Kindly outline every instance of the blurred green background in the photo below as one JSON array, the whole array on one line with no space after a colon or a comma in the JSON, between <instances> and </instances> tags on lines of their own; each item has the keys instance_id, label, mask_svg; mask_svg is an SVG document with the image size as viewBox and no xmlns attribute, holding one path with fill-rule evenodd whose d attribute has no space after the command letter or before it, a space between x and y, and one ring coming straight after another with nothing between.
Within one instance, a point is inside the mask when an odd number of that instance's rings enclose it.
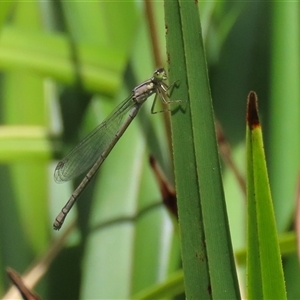
<instances>
[{"instance_id":1,"label":"blurred green background","mask_svg":"<svg viewBox=\"0 0 300 300\"><path fill-rule=\"evenodd\" d=\"M146 3L137 1L99 2L70 2L58 1L22 2L0 2L0 161L0 246L0 291L3 296L10 285L4 269L8 266L23 274L36 263L41 266L40 258L51 249L64 245L63 249L54 254L54 260L34 289L45 299L74 299L129 298L136 293L165 279L180 267L180 256L178 232L165 208L161 204L161 195L148 161L149 153L154 155L172 183L173 178L168 129L165 125L165 114L150 115L150 99L101 168L99 174L84 193L59 233L52 230L53 220L70 195L76 183L54 184L53 173L57 162L89 132L105 118L114 107L128 95L133 87L151 76L156 67L167 67L163 2L149 1L153 14L146 7ZM246 97L251 89L258 94L270 180L278 227L280 234L292 229L300 158L300 83L299 3L241 2L200 2L199 7L206 50L212 95L216 117L222 126L226 137L231 144L234 161L241 174L245 174L245 119ZM223 163L224 185L234 248L239 251L245 247L245 196L231 169ZM296 254L283 257L289 298L299 298L299 269ZM77 217L76 229L68 231ZM152 20L157 30L150 26Z\"/></svg>"}]
</instances>

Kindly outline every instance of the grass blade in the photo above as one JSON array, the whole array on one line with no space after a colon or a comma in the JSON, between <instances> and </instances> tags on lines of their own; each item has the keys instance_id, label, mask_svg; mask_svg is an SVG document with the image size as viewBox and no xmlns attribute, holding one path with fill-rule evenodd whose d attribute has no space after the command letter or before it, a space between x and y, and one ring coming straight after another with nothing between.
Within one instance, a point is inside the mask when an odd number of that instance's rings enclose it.
<instances>
[{"instance_id":1,"label":"grass blade","mask_svg":"<svg viewBox=\"0 0 300 300\"><path fill-rule=\"evenodd\" d=\"M180 88L174 91L173 99L182 99L181 110L172 116L172 129L175 173L179 215L182 243L182 254L186 293L187 298L194 299L201 297L206 298L226 298L235 299L240 297L234 264L224 196L221 178L212 107L203 43L200 33L201 29L198 10L194 1L174 2L165 1L168 55L170 62L170 74L171 80L180 80Z\"/></svg>"},{"instance_id":2,"label":"grass blade","mask_svg":"<svg viewBox=\"0 0 300 300\"><path fill-rule=\"evenodd\" d=\"M255 93L251 92L248 99L247 125L247 158L248 172L247 176L248 192L248 254L247 261L248 277L248 299L286 299L284 280L275 220L267 171L264 153L262 135L258 114L257 101L257 97Z\"/></svg>"}]
</instances>

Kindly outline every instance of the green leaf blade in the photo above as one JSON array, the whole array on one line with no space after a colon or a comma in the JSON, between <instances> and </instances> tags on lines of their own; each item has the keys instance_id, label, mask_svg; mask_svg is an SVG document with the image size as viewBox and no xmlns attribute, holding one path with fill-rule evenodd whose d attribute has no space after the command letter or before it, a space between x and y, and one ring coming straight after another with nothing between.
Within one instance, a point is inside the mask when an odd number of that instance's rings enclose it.
<instances>
[{"instance_id":1,"label":"green leaf blade","mask_svg":"<svg viewBox=\"0 0 300 300\"><path fill-rule=\"evenodd\" d=\"M248 274L247 278L248 282L248 299L286 299L286 293L277 232L271 195L268 177L263 144L262 134L258 116L256 93L252 92L249 94L248 107L248 114L247 118L248 122L247 131L247 164L248 168L247 173L248 193L247 191L248 205L248 253L247 264Z\"/></svg>"},{"instance_id":2,"label":"green leaf blade","mask_svg":"<svg viewBox=\"0 0 300 300\"><path fill-rule=\"evenodd\" d=\"M177 4L165 2L167 28L174 28L167 35L168 56L170 60L171 69L170 76L174 80L180 80L180 88L174 91L173 99L182 99L181 109L172 116L172 127L175 173L182 243L182 255L187 298L196 299L200 297L208 298L227 298L233 299L240 298L231 244L217 148L212 105L202 38L198 10L194 1L178 2L177 12L174 8ZM175 15L178 19L174 23ZM175 72L179 78L174 77ZM173 32L176 27L177 33Z\"/></svg>"}]
</instances>

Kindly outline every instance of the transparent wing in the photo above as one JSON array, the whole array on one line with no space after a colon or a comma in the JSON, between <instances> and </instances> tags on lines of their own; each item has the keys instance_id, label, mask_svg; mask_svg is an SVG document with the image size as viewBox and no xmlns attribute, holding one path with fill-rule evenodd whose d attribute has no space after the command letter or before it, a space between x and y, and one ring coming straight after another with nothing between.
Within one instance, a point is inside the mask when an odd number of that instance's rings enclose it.
<instances>
[{"instance_id":1,"label":"transparent wing","mask_svg":"<svg viewBox=\"0 0 300 300\"><path fill-rule=\"evenodd\" d=\"M79 144L63 159L57 164L54 174L54 178L57 183L59 183L70 180L76 177L91 168L101 154L108 146L111 142L114 136L121 126L125 116L135 104L132 100L132 94L129 97L119 104L109 116L99 125Z\"/></svg>"}]
</instances>

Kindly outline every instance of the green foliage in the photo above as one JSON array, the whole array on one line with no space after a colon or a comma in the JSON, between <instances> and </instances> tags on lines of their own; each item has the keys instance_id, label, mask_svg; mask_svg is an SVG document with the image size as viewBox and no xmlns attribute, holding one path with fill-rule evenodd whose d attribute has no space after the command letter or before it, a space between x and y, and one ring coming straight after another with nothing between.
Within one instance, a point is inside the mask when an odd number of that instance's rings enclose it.
<instances>
[{"instance_id":1,"label":"green foliage","mask_svg":"<svg viewBox=\"0 0 300 300\"><path fill-rule=\"evenodd\" d=\"M281 260L274 213L266 165L261 128L259 120L258 111L257 97L255 93L251 92L248 99L247 116L247 171L247 201L248 205L247 216L248 241L247 248L247 295L249 299L286 299L286 295L282 265Z\"/></svg>"},{"instance_id":2,"label":"green foliage","mask_svg":"<svg viewBox=\"0 0 300 300\"><path fill-rule=\"evenodd\" d=\"M172 1L161 2L151 1L156 30L149 34L151 15L142 2L124 1L73 2L68 1L20 2L0 2L0 120L0 195L0 292L3 296L10 286L4 269L9 266L22 274L31 269L28 287L33 286L43 299L131 298L135 296L141 299L183 297L185 283L188 295L204 298L238 298L231 246L237 252L241 291L246 284L244 275L246 231L245 194L228 163L223 163L222 183L213 121L215 116L219 120L232 147L233 160L243 179L245 172L245 124L246 96L250 90L255 90L259 97L265 141L276 219L282 234L287 230L293 215L296 174L299 167L299 54L299 3L235 2L201 2L199 8L205 53L201 40L197 1ZM171 105L172 134L169 130L168 113L150 115L150 98L103 165L98 175L81 197L59 233L52 231L52 224L56 215L67 200L76 184L56 185L53 181L53 172L58 159L62 157L109 114L113 108L129 94L133 87L151 76L156 67L152 61L163 61L164 67L170 69L169 83L178 81L172 92L172 100L181 99L181 103ZM148 161L149 154L154 155L171 182L175 174L179 210L180 230L174 227L165 207L161 203L161 195ZM283 264L288 298L300 298L297 280L300 271L295 269L295 232L280 237L280 249L286 255ZM153 57L155 43L161 58ZM224 206L223 183L227 202ZM174 153L170 152L171 135ZM165 45L165 32L167 37L167 49ZM181 253L183 264L183 274L181 268Z\"/></svg>"},{"instance_id":3,"label":"green foliage","mask_svg":"<svg viewBox=\"0 0 300 300\"><path fill-rule=\"evenodd\" d=\"M222 185L213 114L203 43L200 34L201 30L199 16L193 2L175 2L166 2L165 7L167 34L167 45L171 79L179 76L180 86L179 91L174 91L174 97L183 101L178 110L172 118L172 133L174 153L174 164L179 215L179 221L182 243L182 257L187 299L196 299L200 296L206 298L218 299L222 297L234 299L239 298L239 293L236 275L232 267L234 264L223 189Z\"/></svg>"}]
</instances>

